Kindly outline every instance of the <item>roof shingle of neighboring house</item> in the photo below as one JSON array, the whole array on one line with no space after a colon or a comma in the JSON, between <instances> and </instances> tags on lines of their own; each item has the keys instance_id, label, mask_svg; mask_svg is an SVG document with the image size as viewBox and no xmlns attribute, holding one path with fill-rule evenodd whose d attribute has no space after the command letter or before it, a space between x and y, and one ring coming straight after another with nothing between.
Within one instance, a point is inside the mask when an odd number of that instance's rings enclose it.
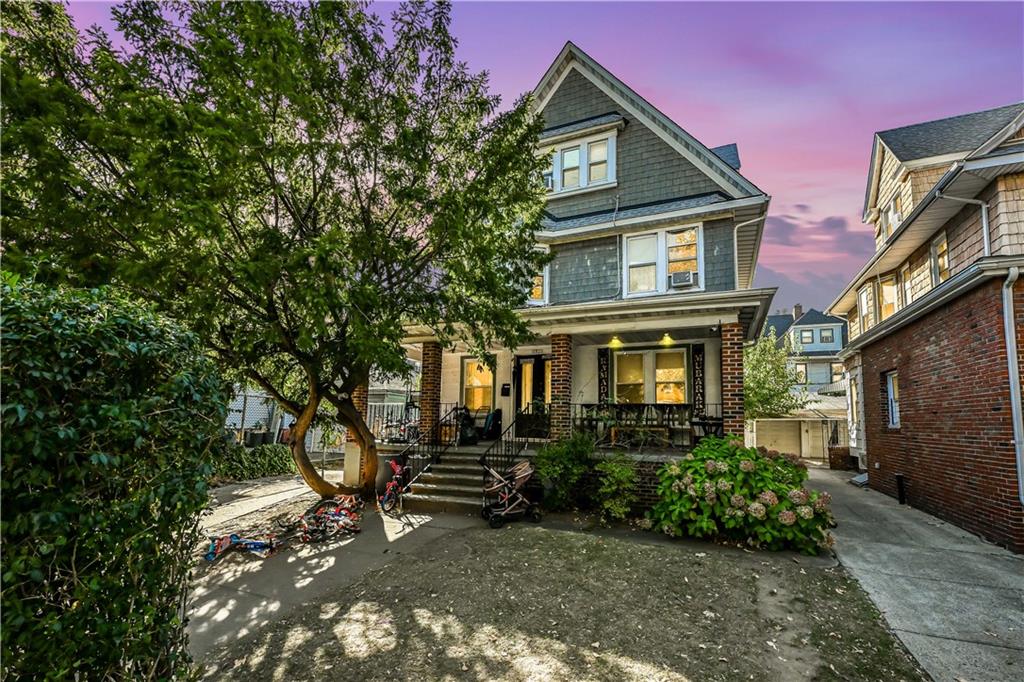
<instances>
[{"instance_id":1,"label":"roof shingle of neighboring house","mask_svg":"<svg viewBox=\"0 0 1024 682\"><path fill-rule=\"evenodd\" d=\"M844 320L838 317L826 314L812 308L803 313L799 319L794 324L793 326L827 324L845 324Z\"/></svg>"},{"instance_id":2,"label":"roof shingle of neighboring house","mask_svg":"<svg viewBox=\"0 0 1024 682\"><path fill-rule=\"evenodd\" d=\"M976 149L1002 128L1010 123L1024 108L1024 101L1001 107L902 127L879 132L878 136L897 158L904 162L930 157Z\"/></svg>"},{"instance_id":3,"label":"roof shingle of neighboring house","mask_svg":"<svg viewBox=\"0 0 1024 682\"><path fill-rule=\"evenodd\" d=\"M710 149L714 154L724 161L735 170L739 170L741 166L737 143L731 143L729 144L716 147Z\"/></svg>"},{"instance_id":4,"label":"roof shingle of neighboring house","mask_svg":"<svg viewBox=\"0 0 1024 682\"><path fill-rule=\"evenodd\" d=\"M764 328L763 335L767 336L769 329L774 328L775 332L777 338L781 338L786 332L793 322L793 318L791 314L777 314L767 316Z\"/></svg>"}]
</instances>

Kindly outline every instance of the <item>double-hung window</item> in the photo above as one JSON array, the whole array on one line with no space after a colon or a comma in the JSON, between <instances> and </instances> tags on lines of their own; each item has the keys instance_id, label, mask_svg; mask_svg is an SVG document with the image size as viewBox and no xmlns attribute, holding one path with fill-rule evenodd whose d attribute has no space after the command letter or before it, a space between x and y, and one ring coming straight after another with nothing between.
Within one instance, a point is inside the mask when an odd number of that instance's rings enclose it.
<instances>
[{"instance_id":1,"label":"double-hung window","mask_svg":"<svg viewBox=\"0 0 1024 682\"><path fill-rule=\"evenodd\" d=\"M807 373L807 363L795 363L794 366L795 371L798 384L806 384L808 380Z\"/></svg>"},{"instance_id":2,"label":"double-hung window","mask_svg":"<svg viewBox=\"0 0 1024 682\"><path fill-rule=\"evenodd\" d=\"M879 280L878 294L879 300L879 319L884 320L896 312L897 307L897 303L896 299L897 293L896 281L895 277L889 276Z\"/></svg>"},{"instance_id":3,"label":"double-hung window","mask_svg":"<svg viewBox=\"0 0 1024 682\"><path fill-rule=\"evenodd\" d=\"M898 374L895 370L885 374L887 406L888 412L888 426L891 428L896 428L900 426L899 396L899 385Z\"/></svg>"},{"instance_id":4,"label":"double-hung window","mask_svg":"<svg viewBox=\"0 0 1024 682\"><path fill-rule=\"evenodd\" d=\"M901 293L901 307L905 307L913 301L912 278L911 269L908 263L900 269L899 278Z\"/></svg>"},{"instance_id":5,"label":"double-hung window","mask_svg":"<svg viewBox=\"0 0 1024 682\"><path fill-rule=\"evenodd\" d=\"M834 329L829 327L830 328L822 328L819 333L820 335L820 342L824 344L834 342Z\"/></svg>"},{"instance_id":6,"label":"double-hung window","mask_svg":"<svg viewBox=\"0 0 1024 682\"><path fill-rule=\"evenodd\" d=\"M561 189L569 189L579 187L580 183L580 147L577 146L561 150Z\"/></svg>"},{"instance_id":7,"label":"double-hung window","mask_svg":"<svg viewBox=\"0 0 1024 682\"><path fill-rule=\"evenodd\" d=\"M465 358L463 364L463 405L472 411L485 410L489 411L492 405L493 389L493 373L487 365L475 359Z\"/></svg>"},{"instance_id":8,"label":"double-hung window","mask_svg":"<svg viewBox=\"0 0 1024 682\"><path fill-rule=\"evenodd\" d=\"M889 204L888 210L887 221L889 228L888 230L890 234L899 226L902 221L901 196L897 193L892 199Z\"/></svg>"},{"instance_id":9,"label":"double-hung window","mask_svg":"<svg viewBox=\"0 0 1024 682\"><path fill-rule=\"evenodd\" d=\"M672 291L702 290L702 282L700 277L702 268L701 241L702 237L700 225L676 228L635 236L627 236L624 241L624 261L623 288L626 296ZM673 273L690 272L693 276L686 282L678 285L676 290L670 283Z\"/></svg>"},{"instance_id":10,"label":"double-hung window","mask_svg":"<svg viewBox=\"0 0 1024 682\"><path fill-rule=\"evenodd\" d=\"M814 333L813 329L805 329L800 331L800 344L809 344L814 342Z\"/></svg>"},{"instance_id":11,"label":"double-hung window","mask_svg":"<svg viewBox=\"0 0 1024 682\"><path fill-rule=\"evenodd\" d=\"M943 233L931 243L932 286L937 286L949 278L950 274L947 239L945 233Z\"/></svg>"},{"instance_id":12,"label":"double-hung window","mask_svg":"<svg viewBox=\"0 0 1024 682\"><path fill-rule=\"evenodd\" d=\"M606 181L608 177L608 140L607 139L588 143L588 180L590 184L593 184Z\"/></svg>"},{"instance_id":13,"label":"double-hung window","mask_svg":"<svg viewBox=\"0 0 1024 682\"><path fill-rule=\"evenodd\" d=\"M687 402L687 352L683 349L659 349L657 350L632 350L616 352L614 356L615 370L615 400L619 403L635 404L639 403L682 404Z\"/></svg>"},{"instance_id":14,"label":"double-hung window","mask_svg":"<svg viewBox=\"0 0 1024 682\"><path fill-rule=\"evenodd\" d=\"M654 292L658 290L658 234L652 234L627 238L626 242L627 250L627 275L628 293L633 294Z\"/></svg>"},{"instance_id":15,"label":"double-hung window","mask_svg":"<svg viewBox=\"0 0 1024 682\"><path fill-rule=\"evenodd\" d=\"M831 382L835 383L841 381L843 377L844 373L844 367L843 363L838 363L834 362L830 364Z\"/></svg>"},{"instance_id":16,"label":"double-hung window","mask_svg":"<svg viewBox=\"0 0 1024 682\"><path fill-rule=\"evenodd\" d=\"M860 333L864 333L869 327L870 319L870 314L869 285L866 285L858 291L858 317Z\"/></svg>"}]
</instances>

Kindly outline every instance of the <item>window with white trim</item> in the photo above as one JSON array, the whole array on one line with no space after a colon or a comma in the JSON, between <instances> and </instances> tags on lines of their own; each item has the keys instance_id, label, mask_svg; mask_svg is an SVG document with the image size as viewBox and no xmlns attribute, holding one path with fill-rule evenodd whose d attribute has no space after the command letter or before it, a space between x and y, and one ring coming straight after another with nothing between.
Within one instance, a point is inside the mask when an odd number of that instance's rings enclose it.
<instances>
[{"instance_id":1,"label":"window with white trim","mask_svg":"<svg viewBox=\"0 0 1024 682\"><path fill-rule=\"evenodd\" d=\"M937 286L948 279L950 275L947 238L945 232L931 243L932 286Z\"/></svg>"},{"instance_id":2,"label":"window with white trim","mask_svg":"<svg viewBox=\"0 0 1024 682\"><path fill-rule=\"evenodd\" d=\"M669 228L656 232L626 236L624 240L624 254L623 289L625 296L644 295L673 291L682 292L703 289L702 225L698 224L679 228ZM677 272L693 272L692 285L673 289L669 282L672 274Z\"/></svg>"},{"instance_id":3,"label":"window with white trim","mask_svg":"<svg viewBox=\"0 0 1024 682\"><path fill-rule=\"evenodd\" d=\"M913 300L912 277L910 265L906 264L899 270L899 279L901 294L901 299L900 303L901 307L905 307L910 304Z\"/></svg>"},{"instance_id":4,"label":"window with white trim","mask_svg":"<svg viewBox=\"0 0 1024 682\"><path fill-rule=\"evenodd\" d=\"M897 308L897 293L896 278L892 276L888 276L880 279L878 283L879 317L879 321L884 320L894 314Z\"/></svg>"},{"instance_id":5,"label":"window with white trim","mask_svg":"<svg viewBox=\"0 0 1024 682\"><path fill-rule=\"evenodd\" d=\"M553 196L563 193L577 193L612 185L616 183L616 131L607 132L575 139L545 149L542 153L549 157L550 163L543 173L545 186Z\"/></svg>"},{"instance_id":6,"label":"window with white trim","mask_svg":"<svg viewBox=\"0 0 1024 682\"><path fill-rule=\"evenodd\" d=\"M895 371L885 373L887 406L888 414L888 426L891 428L896 428L900 426L899 396L899 386L898 373Z\"/></svg>"},{"instance_id":7,"label":"window with white trim","mask_svg":"<svg viewBox=\"0 0 1024 682\"><path fill-rule=\"evenodd\" d=\"M830 363L830 378L832 383L840 382L843 378L844 372L844 367L843 363L832 362L834 363Z\"/></svg>"},{"instance_id":8,"label":"window with white trim","mask_svg":"<svg viewBox=\"0 0 1024 682\"><path fill-rule=\"evenodd\" d=\"M545 264L539 273L533 277L527 300L528 305L543 305L548 302L549 290L549 264ZM537 247L537 251L547 253L547 249L542 247Z\"/></svg>"},{"instance_id":9,"label":"window with white trim","mask_svg":"<svg viewBox=\"0 0 1024 682\"><path fill-rule=\"evenodd\" d=\"M899 192L893 196L888 207L887 214L888 232L890 233L898 227L902 221L902 215L901 198Z\"/></svg>"},{"instance_id":10,"label":"window with white trim","mask_svg":"<svg viewBox=\"0 0 1024 682\"><path fill-rule=\"evenodd\" d=\"M864 333L869 327L870 318L869 291L869 285L866 285L858 291L858 313L859 329L860 333Z\"/></svg>"},{"instance_id":11,"label":"window with white trim","mask_svg":"<svg viewBox=\"0 0 1024 682\"><path fill-rule=\"evenodd\" d=\"M634 404L638 403L681 404L688 402L688 353L683 347L674 349L651 349L618 351L614 353L615 399L617 403Z\"/></svg>"}]
</instances>

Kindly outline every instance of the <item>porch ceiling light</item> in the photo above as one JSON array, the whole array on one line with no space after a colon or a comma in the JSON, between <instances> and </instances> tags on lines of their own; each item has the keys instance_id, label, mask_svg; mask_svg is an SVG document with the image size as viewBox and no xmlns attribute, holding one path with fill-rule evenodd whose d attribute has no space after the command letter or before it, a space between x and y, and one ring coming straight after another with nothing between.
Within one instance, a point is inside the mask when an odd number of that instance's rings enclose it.
<instances>
[{"instance_id":1,"label":"porch ceiling light","mask_svg":"<svg viewBox=\"0 0 1024 682\"><path fill-rule=\"evenodd\" d=\"M666 332L663 336L659 342L660 345L665 346L672 346L675 342L670 335Z\"/></svg>"},{"instance_id":2,"label":"porch ceiling light","mask_svg":"<svg viewBox=\"0 0 1024 682\"><path fill-rule=\"evenodd\" d=\"M608 347L612 349L617 349L623 347L623 343L617 336L613 335L608 344Z\"/></svg>"}]
</instances>

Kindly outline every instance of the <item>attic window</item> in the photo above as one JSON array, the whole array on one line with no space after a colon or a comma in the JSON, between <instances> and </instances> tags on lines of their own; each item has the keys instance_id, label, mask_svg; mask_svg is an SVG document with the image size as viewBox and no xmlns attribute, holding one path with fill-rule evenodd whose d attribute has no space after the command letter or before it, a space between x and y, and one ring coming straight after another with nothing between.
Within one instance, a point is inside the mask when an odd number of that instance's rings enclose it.
<instances>
[{"instance_id":1,"label":"attic window","mask_svg":"<svg viewBox=\"0 0 1024 682\"><path fill-rule=\"evenodd\" d=\"M612 130L580 139L578 138L545 150L551 160L549 167L544 173L545 185L551 194L576 193L614 186L616 182L616 131Z\"/></svg>"}]
</instances>

